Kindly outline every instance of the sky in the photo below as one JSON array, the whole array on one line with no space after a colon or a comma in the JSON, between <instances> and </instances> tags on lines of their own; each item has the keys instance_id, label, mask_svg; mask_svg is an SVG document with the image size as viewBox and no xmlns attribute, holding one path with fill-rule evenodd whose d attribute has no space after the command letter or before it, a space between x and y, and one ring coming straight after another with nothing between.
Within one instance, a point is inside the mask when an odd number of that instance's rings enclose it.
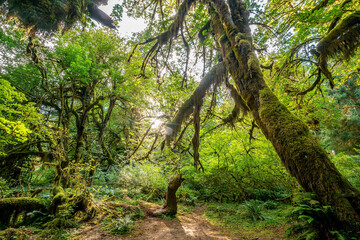
<instances>
[{"instance_id":1,"label":"sky","mask_svg":"<svg viewBox=\"0 0 360 240\"><path fill-rule=\"evenodd\" d=\"M130 17L128 17L126 13L126 9L124 9L123 17L122 21L118 24L118 29L121 34L126 35L131 35L132 33L136 33L141 31L145 29L146 25L144 20L142 19L137 19ZM123 0L109 0L107 5L100 6L98 7L109 15L111 14L114 5L117 4L121 4Z\"/></svg>"}]
</instances>

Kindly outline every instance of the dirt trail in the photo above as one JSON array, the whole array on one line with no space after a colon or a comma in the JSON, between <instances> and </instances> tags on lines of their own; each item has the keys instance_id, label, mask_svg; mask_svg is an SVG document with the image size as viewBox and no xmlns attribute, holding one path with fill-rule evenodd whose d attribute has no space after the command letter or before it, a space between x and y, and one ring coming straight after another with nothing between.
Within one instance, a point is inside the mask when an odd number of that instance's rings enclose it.
<instances>
[{"instance_id":1,"label":"dirt trail","mask_svg":"<svg viewBox=\"0 0 360 240\"><path fill-rule=\"evenodd\" d=\"M198 208L195 212L191 213L178 214L177 219L168 219L156 217L148 217L136 222L135 229L133 232L122 236L116 236L108 234L102 231L98 225L89 225L84 228L78 230L73 239L80 240L209 240L213 239L216 240L224 240L239 239L237 238L231 237L222 232L225 230L221 227L212 225L203 218L204 208Z\"/></svg>"},{"instance_id":2,"label":"dirt trail","mask_svg":"<svg viewBox=\"0 0 360 240\"><path fill-rule=\"evenodd\" d=\"M202 216L204 212L204 208L198 208L194 213L188 214L179 214L177 219L168 219L149 217L145 219L138 222L134 232L124 237L123 239L140 240L206 240L208 239L225 240L236 239L228 236L221 232L222 228L211 224L205 220Z\"/></svg>"}]
</instances>

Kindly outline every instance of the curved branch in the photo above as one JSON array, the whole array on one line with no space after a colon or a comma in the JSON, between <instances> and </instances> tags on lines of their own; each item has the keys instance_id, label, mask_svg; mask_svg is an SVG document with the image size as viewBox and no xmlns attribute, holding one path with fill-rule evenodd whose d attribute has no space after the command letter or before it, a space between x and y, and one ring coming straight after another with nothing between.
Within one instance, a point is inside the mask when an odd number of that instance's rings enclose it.
<instances>
[{"instance_id":1,"label":"curved branch","mask_svg":"<svg viewBox=\"0 0 360 240\"><path fill-rule=\"evenodd\" d=\"M338 54L341 54L344 60L349 60L351 56L353 56L360 45L360 11L356 11L345 18L323 38L319 42L316 49L320 56L318 60L320 69L324 76L329 79L330 86L333 88L334 84L332 76L330 72L327 67L327 62L329 58L334 57Z\"/></svg>"},{"instance_id":2,"label":"curved branch","mask_svg":"<svg viewBox=\"0 0 360 240\"><path fill-rule=\"evenodd\" d=\"M195 105L195 95L201 100L201 105L206 92L210 87L213 83L222 81L226 76L227 73L224 62L220 62L211 69L211 71L207 73L193 93L185 102L181 107L178 112L174 118L171 122L167 124L167 127L171 129L167 135L167 140L168 142L174 138L177 134L180 128L181 128L182 122L186 119L193 113L193 109Z\"/></svg>"},{"instance_id":3,"label":"curved branch","mask_svg":"<svg viewBox=\"0 0 360 240\"><path fill-rule=\"evenodd\" d=\"M116 27L113 23L113 20L104 12L97 7L97 5L93 4L89 6L89 15L92 19L97 21L103 25L113 29L117 28Z\"/></svg>"},{"instance_id":4,"label":"curved branch","mask_svg":"<svg viewBox=\"0 0 360 240\"><path fill-rule=\"evenodd\" d=\"M157 40L157 41L147 54L145 58L143 63L142 70L144 70L147 64L149 59L153 56L154 52L156 51L171 40L172 39L176 37L185 19L185 18L189 11L195 0L185 0L180 6L174 18L174 19L173 23L169 26L168 30L155 37L149 39L142 43L136 45L136 46L132 52L129 59L130 60L135 50L138 45L143 45L150 42Z\"/></svg>"}]
</instances>

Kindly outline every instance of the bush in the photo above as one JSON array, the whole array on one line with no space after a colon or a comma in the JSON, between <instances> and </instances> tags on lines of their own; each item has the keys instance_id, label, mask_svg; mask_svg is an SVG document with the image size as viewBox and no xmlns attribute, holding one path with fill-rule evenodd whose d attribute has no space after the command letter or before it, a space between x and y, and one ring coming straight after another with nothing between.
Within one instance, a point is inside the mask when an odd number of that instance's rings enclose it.
<instances>
[{"instance_id":1,"label":"bush","mask_svg":"<svg viewBox=\"0 0 360 240\"><path fill-rule=\"evenodd\" d=\"M288 196L288 195L285 190L286 189L280 188L278 189L271 190L267 189L256 189L252 191L252 198L263 201L271 200L275 200L284 198Z\"/></svg>"},{"instance_id":2,"label":"bush","mask_svg":"<svg viewBox=\"0 0 360 240\"><path fill-rule=\"evenodd\" d=\"M94 184L102 186L109 186L108 192L106 192L107 187L104 188L104 194L117 196L121 194L121 189L125 190L129 196L134 197L145 200L158 200L165 197L168 181L167 177L164 173L164 170L160 167L156 165L148 164L140 164L136 162L131 162L130 164L123 167L113 166L106 172L102 171L98 171L94 179Z\"/></svg>"},{"instance_id":3,"label":"bush","mask_svg":"<svg viewBox=\"0 0 360 240\"><path fill-rule=\"evenodd\" d=\"M113 229L111 232L111 233L116 234L124 234L129 232L133 230L134 226L134 222L129 215L126 216L122 218L119 218L113 221Z\"/></svg>"},{"instance_id":4,"label":"bush","mask_svg":"<svg viewBox=\"0 0 360 240\"><path fill-rule=\"evenodd\" d=\"M198 199L197 196L198 193L195 191L190 189L185 185L184 187L180 188L179 189L177 193L178 199L179 202L184 204L187 206L195 206Z\"/></svg>"},{"instance_id":5,"label":"bush","mask_svg":"<svg viewBox=\"0 0 360 240\"><path fill-rule=\"evenodd\" d=\"M52 184L55 178L56 173L54 169L41 167L41 168L38 169L34 171L33 176L31 180L31 185L34 186L47 186Z\"/></svg>"},{"instance_id":6,"label":"bush","mask_svg":"<svg viewBox=\"0 0 360 240\"><path fill-rule=\"evenodd\" d=\"M297 239L301 240L314 239L356 239L358 238L353 238L352 234L348 232L344 234L345 232L337 228L338 224L335 220L334 214L330 206L322 206L318 200L316 195L311 193L300 193L295 196L294 200L295 206L288 216L288 218L296 222L286 230L289 237L290 236L297 236Z\"/></svg>"},{"instance_id":7,"label":"bush","mask_svg":"<svg viewBox=\"0 0 360 240\"><path fill-rule=\"evenodd\" d=\"M264 201L263 205L265 209L270 209L270 210L272 209L276 209L279 205L279 203L272 200L270 200L265 202Z\"/></svg>"},{"instance_id":8,"label":"bush","mask_svg":"<svg viewBox=\"0 0 360 240\"><path fill-rule=\"evenodd\" d=\"M255 222L259 220L266 220L267 218L268 217L263 214L264 208L264 203L263 201L255 200L251 199L253 200L245 201L242 205L243 209L244 207L245 212L245 216L249 217Z\"/></svg>"}]
</instances>

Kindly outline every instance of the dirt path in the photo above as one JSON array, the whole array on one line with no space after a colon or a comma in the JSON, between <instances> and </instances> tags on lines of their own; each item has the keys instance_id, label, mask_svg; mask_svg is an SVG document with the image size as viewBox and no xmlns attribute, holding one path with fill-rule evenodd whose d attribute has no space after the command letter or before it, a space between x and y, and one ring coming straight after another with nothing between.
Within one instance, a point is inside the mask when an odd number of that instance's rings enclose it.
<instances>
[{"instance_id":1,"label":"dirt path","mask_svg":"<svg viewBox=\"0 0 360 240\"><path fill-rule=\"evenodd\" d=\"M123 239L140 240L204 240L211 239L222 240L226 240L235 239L228 236L220 231L223 230L221 227L215 226L206 221L202 216L204 212L204 208L198 208L194 213L188 214L179 214L177 219L168 219L149 217L136 223L136 227L134 232L124 237Z\"/></svg>"},{"instance_id":2,"label":"dirt path","mask_svg":"<svg viewBox=\"0 0 360 240\"><path fill-rule=\"evenodd\" d=\"M215 226L206 221L203 216L204 208L202 207L195 210L195 212L191 213L178 214L177 219L170 219L155 217L148 217L136 222L135 229L133 232L122 236L116 236L108 234L102 231L98 225L89 225L81 229L77 230L72 239L81 240L209 240L213 239L216 240L227 240L236 239L238 238L231 237L224 233L224 229L218 226Z\"/></svg>"}]
</instances>

